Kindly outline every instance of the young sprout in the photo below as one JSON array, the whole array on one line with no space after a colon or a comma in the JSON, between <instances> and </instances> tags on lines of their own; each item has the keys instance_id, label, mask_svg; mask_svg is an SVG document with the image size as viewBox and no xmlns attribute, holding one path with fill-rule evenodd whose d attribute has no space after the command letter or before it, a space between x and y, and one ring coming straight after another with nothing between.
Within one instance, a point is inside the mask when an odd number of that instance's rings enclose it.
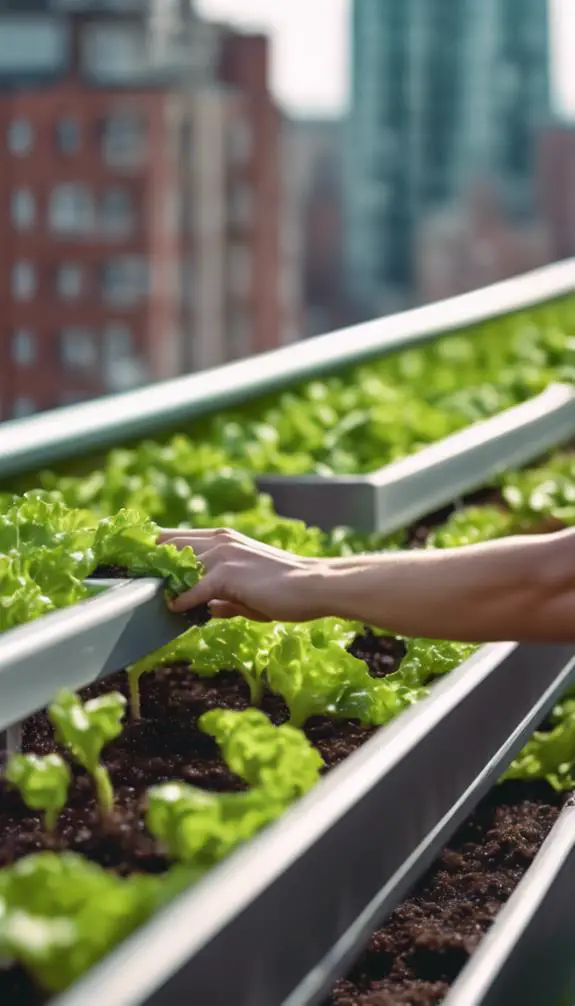
<instances>
[{"instance_id":1,"label":"young sprout","mask_svg":"<svg viewBox=\"0 0 575 1006\"><path fill-rule=\"evenodd\" d=\"M91 776L95 785L97 800L103 820L108 818L113 808L114 794L108 771L100 761L102 750L106 744L118 737L122 731L122 724L126 703L125 697L115 691L84 703L71 691L63 690L49 708L48 713L51 722L54 727L57 740L69 749L73 757Z\"/></svg>"},{"instance_id":2,"label":"young sprout","mask_svg":"<svg viewBox=\"0 0 575 1006\"><path fill-rule=\"evenodd\" d=\"M71 776L69 765L56 753L43 756L16 754L11 756L6 768L5 777L8 782L17 787L23 800L30 809L44 811L45 828L49 835L54 833L59 815L66 804Z\"/></svg>"}]
</instances>

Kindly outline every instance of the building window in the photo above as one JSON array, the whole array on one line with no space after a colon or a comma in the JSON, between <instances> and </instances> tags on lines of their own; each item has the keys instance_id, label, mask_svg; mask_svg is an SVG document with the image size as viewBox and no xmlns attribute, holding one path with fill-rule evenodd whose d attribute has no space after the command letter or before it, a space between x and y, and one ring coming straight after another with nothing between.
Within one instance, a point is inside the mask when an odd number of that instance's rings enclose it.
<instances>
[{"instance_id":1,"label":"building window","mask_svg":"<svg viewBox=\"0 0 575 1006\"><path fill-rule=\"evenodd\" d=\"M61 265L58 269L56 276L56 286L59 297L65 300L74 300L79 298L82 294L84 290L84 272L81 266L68 262Z\"/></svg>"},{"instance_id":2,"label":"building window","mask_svg":"<svg viewBox=\"0 0 575 1006\"><path fill-rule=\"evenodd\" d=\"M97 364L97 349L93 332L87 329L78 327L63 328L60 334L60 356L63 364L66 368L74 370L90 370Z\"/></svg>"},{"instance_id":3,"label":"building window","mask_svg":"<svg viewBox=\"0 0 575 1006\"><path fill-rule=\"evenodd\" d=\"M102 125L101 136L102 157L105 163L111 167L129 168L141 165L146 158L146 126L143 117L135 113L126 112L113 115L107 118Z\"/></svg>"},{"instance_id":4,"label":"building window","mask_svg":"<svg viewBox=\"0 0 575 1006\"><path fill-rule=\"evenodd\" d=\"M242 310L234 310L229 321L228 332L228 354L230 359L240 359L250 355L252 350L253 332L253 327L252 320L249 314Z\"/></svg>"},{"instance_id":5,"label":"building window","mask_svg":"<svg viewBox=\"0 0 575 1006\"><path fill-rule=\"evenodd\" d=\"M37 277L34 265L29 262L23 261L15 264L12 271L12 292L14 297L18 300L28 300L32 299L37 289Z\"/></svg>"},{"instance_id":6,"label":"building window","mask_svg":"<svg viewBox=\"0 0 575 1006\"><path fill-rule=\"evenodd\" d=\"M24 156L32 151L34 142L34 138L32 126L29 120L25 118L17 118L11 122L8 128L7 139L8 147L11 153L18 156Z\"/></svg>"},{"instance_id":7,"label":"building window","mask_svg":"<svg viewBox=\"0 0 575 1006\"><path fill-rule=\"evenodd\" d=\"M37 354L36 338L34 333L28 330L22 329L13 332L11 343L11 351L12 361L18 366L29 366L35 362Z\"/></svg>"},{"instance_id":8,"label":"building window","mask_svg":"<svg viewBox=\"0 0 575 1006\"><path fill-rule=\"evenodd\" d=\"M93 233L95 212L93 195L88 188L80 184L65 184L56 187L51 193L49 208L49 224L52 231L59 234L86 235Z\"/></svg>"},{"instance_id":9,"label":"building window","mask_svg":"<svg viewBox=\"0 0 575 1006\"><path fill-rule=\"evenodd\" d=\"M31 228L35 222L36 212L36 202L33 192L27 188L15 189L12 195L11 206L11 214L13 226L19 230L27 230Z\"/></svg>"},{"instance_id":10,"label":"building window","mask_svg":"<svg viewBox=\"0 0 575 1006\"><path fill-rule=\"evenodd\" d=\"M244 298L250 294L252 281L251 269L252 261L249 248L244 245L235 245L230 248L229 257L229 292L233 297Z\"/></svg>"},{"instance_id":11,"label":"building window","mask_svg":"<svg viewBox=\"0 0 575 1006\"><path fill-rule=\"evenodd\" d=\"M121 323L110 323L105 327L103 345L104 353L107 361L111 363L115 361L127 359L131 357L133 353L133 338L131 329L128 325Z\"/></svg>"},{"instance_id":12,"label":"building window","mask_svg":"<svg viewBox=\"0 0 575 1006\"><path fill-rule=\"evenodd\" d=\"M148 289L148 265L145 257L124 255L109 261L104 267L102 277L102 291L104 299L109 303L122 306L128 306L136 304L139 300L147 295Z\"/></svg>"},{"instance_id":13,"label":"building window","mask_svg":"<svg viewBox=\"0 0 575 1006\"><path fill-rule=\"evenodd\" d=\"M19 396L14 400L12 408L12 417L16 419L25 417L33 414L37 411L35 399L32 396Z\"/></svg>"},{"instance_id":14,"label":"building window","mask_svg":"<svg viewBox=\"0 0 575 1006\"><path fill-rule=\"evenodd\" d=\"M241 119L237 119L231 123L229 130L227 143L229 160L236 165L244 165L251 157L253 145L253 139L251 126L249 122Z\"/></svg>"},{"instance_id":15,"label":"building window","mask_svg":"<svg viewBox=\"0 0 575 1006\"><path fill-rule=\"evenodd\" d=\"M99 220L102 233L110 237L124 237L132 233L134 229L135 216L131 193L123 187L114 187L109 189L103 194L100 205Z\"/></svg>"},{"instance_id":16,"label":"building window","mask_svg":"<svg viewBox=\"0 0 575 1006\"><path fill-rule=\"evenodd\" d=\"M78 152L80 145L80 130L78 121L71 117L65 117L58 121L55 128L55 136L57 149L64 154L72 154Z\"/></svg>"},{"instance_id":17,"label":"building window","mask_svg":"<svg viewBox=\"0 0 575 1006\"><path fill-rule=\"evenodd\" d=\"M134 24L114 23L111 19L109 23L86 24L82 39L82 55L83 69L87 76L101 83L120 83L139 78L149 64L149 42L144 28Z\"/></svg>"},{"instance_id":18,"label":"building window","mask_svg":"<svg viewBox=\"0 0 575 1006\"><path fill-rule=\"evenodd\" d=\"M249 228L253 222L254 207L253 192L249 185L237 184L232 189L230 193L229 204L229 221L232 226L242 228Z\"/></svg>"}]
</instances>

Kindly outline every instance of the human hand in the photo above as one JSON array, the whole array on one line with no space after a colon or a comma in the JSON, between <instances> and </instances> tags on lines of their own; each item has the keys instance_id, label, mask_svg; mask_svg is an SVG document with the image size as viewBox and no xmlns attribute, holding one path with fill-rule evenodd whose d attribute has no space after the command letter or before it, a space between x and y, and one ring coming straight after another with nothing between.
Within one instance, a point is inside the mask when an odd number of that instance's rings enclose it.
<instances>
[{"instance_id":1,"label":"human hand","mask_svg":"<svg viewBox=\"0 0 575 1006\"><path fill-rule=\"evenodd\" d=\"M165 529L159 538L159 543L172 544L179 548L191 546L204 564L206 573L196 586L173 600L170 605L173 611L181 612L208 603L213 617L226 618L240 615L257 621L305 621L320 617L324 614L321 603L324 564L320 560L301 557L261 543L237 532L225 529Z\"/></svg>"}]
</instances>

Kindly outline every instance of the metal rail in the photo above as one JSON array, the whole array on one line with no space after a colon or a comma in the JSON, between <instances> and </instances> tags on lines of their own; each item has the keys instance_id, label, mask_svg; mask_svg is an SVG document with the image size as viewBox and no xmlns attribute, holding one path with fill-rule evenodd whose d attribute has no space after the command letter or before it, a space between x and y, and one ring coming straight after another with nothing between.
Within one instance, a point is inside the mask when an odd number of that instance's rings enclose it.
<instances>
[{"instance_id":1,"label":"metal rail","mask_svg":"<svg viewBox=\"0 0 575 1006\"><path fill-rule=\"evenodd\" d=\"M172 1006L193 1001L218 1006L228 1006L232 975L234 1006L308 1006L319 1001L337 975L349 964L375 926L389 913L518 750L552 704L575 677L575 645L527 646L506 643L488 646L434 687L430 696L381 730L276 824L214 870L200 885L184 894L52 1005L62 1006ZM417 800L412 798L417 780Z\"/></svg>"},{"instance_id":2,"label":"metal rail","mask_svg":"<svg viewBox=\"0 0 575 1006\"><path fill-rule=\"evenodd\" d=\"M327 530L339 526L349 526L362 531L392 533L485 484L502 472L535 460L552 447L560 445L575 436L575 388L557 384L530 400L485 421L479 422L416 453L365 476L306 476L296 477L266 476L258 479L259 488L272 496L276 510L283 516L297 518Z\"/></svg>"},{"instance_id":3,"label":"metal rail","mask_svg":"<svg viewBox=\"0 0 575 1006\"><path fill-rule=\"evenodd\" d=\"M575 291L575 263L572 259L457 297L309 340L233 364L97 401L79 404L25 419L3 423L0 432L0 470L3 479L74 456L79 456L153 432L185 420L208 414L285 387L297 381L332 372L339 368L429 341L442 334L455 331L570 294Z\"/></svg>"},{"instance_id":4,"label":"metal rail","mask_svg":"<svg viewBox=\"0 0 575 1006\"><path fill-rule=\"evenodd\" d=\"M128 581L110 581L99 595L4 633L0 637L0 731L13 726L27 716L45 707L61 688L79 689L132 663L180 635L188 626L183 617L169 611L164 600L164 583L157 579L141 579Z\"/></svg>"},{"instance_id":5,"label":"metal rail","mask_svg":"<svg viewBox=\"0 0 575 1006\"><path fill-rule=\"evenodd\" d=\"M575 958L573 954L573 932L575 921L575 807L571 804L563 811L527 873L501 912L444 1001L444 1006L509 1006L516 1003L522 1006L558 1006L559 1002L572 1003L575 992Z\"/></svg>"}]
</instances>

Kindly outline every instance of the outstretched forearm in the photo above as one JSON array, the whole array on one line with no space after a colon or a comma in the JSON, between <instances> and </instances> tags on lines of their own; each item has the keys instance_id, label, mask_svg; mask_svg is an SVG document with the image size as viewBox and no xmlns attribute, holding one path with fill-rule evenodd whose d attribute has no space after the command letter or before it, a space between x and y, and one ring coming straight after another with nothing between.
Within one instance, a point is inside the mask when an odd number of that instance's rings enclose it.
<instances>
[{"instance_id":1,"label":"outstretched forearm","mask_svg":"<svg viewBox=\"0 0 575 1006\"><path fill-rule=\"evenodd\" d=\"M363 621L406 636L422 636L480 642L513 639L528 641L575 641L575 530L553 535L518 537L457 549L404 552L331 561L324 565L320 581L314 589L322 592L324 613Z\"/></svg>"}]
</instances>

